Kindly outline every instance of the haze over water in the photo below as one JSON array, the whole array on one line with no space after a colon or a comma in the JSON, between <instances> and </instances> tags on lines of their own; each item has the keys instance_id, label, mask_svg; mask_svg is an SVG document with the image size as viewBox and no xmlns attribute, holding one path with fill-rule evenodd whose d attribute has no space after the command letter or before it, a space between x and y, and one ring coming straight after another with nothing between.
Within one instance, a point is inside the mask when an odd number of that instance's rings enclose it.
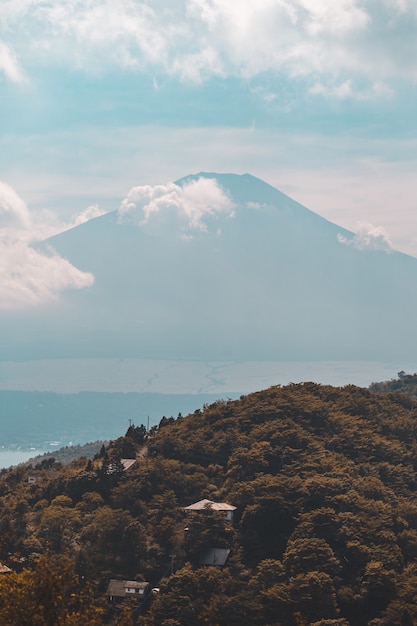
<instances>
[{"instance_id":1,"label":"haze over water","mask_svg":"<svg viewBox=\"0 0 417 626\"><path fill-rule=\"evenodd\" d=\"M0 362L0 390L39 391L51 391L59 393L77 393L83 391L110 392L191 393L216 393L220 395L230 393L249 393L274 385L310 381L338 386L353 384L367 387L371 382L393 379L401 369L409 373L417 372L417 363L350 361L333 361L315 362L279 361L205 362L131 359L69 359L15 362Z\"/></svg>"}]
</instances>

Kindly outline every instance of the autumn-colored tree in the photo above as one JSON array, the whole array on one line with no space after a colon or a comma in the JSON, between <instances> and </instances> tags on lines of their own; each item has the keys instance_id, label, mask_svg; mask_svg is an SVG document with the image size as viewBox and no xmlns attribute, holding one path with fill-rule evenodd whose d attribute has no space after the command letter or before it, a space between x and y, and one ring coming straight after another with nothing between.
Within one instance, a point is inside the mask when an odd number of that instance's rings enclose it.
<instances>
[{"instance_id":1,"label":"autumn-colored tree","mask_svg":"<svg viewBox=\"0 0 417 626\"><path fill-rule=\"evenodd\" d=\"M12 573L0 578L0 623L4 626L81 626L87 624L91 626L98 626L102 624L103 611L99 607L95 607L90 593L87 588L80 588L75 575L73 561L69 557L45 555L39 558L33 570L25 569L20 573Z\"/></svg>"}]
</instances>

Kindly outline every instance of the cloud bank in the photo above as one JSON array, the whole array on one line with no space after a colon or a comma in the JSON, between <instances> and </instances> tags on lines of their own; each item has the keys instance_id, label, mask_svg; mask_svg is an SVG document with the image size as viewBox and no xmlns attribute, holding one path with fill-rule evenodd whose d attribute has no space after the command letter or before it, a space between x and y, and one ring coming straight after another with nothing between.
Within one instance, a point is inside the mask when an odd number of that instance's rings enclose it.
<instances>
[{"instance_id":1,"label":"cloud bank","mask_svg":"<svg viewBox=\"0 0 417 626\"><path fill-rule=\"evenodd\" d=\"M95 279L90 273L82 272L60 256L51 247L45 252L41 252L29 245L64 229L66 225L49 224L42 220L37 222L32 220L26 204L9 185L0 181L0 310L10 310L34 306L56 299L62 291L69 289L78 289L91 286ZM74 219L74 226L79 218L85 221L91 213L91 207ZM48 214L42 214L43 219Z\"/></svg>"},{"instance_id":2,"label":"cloud bank","mask_svg":"<svg viewBox=\"0 0 417 626\"><path fill-rule=\"evenodd\" d=\"M121 204L119 210L119 219L122 223L127 221L141 227L151 234L166 235L174 235L179 233L188 237L197 232L208 232L210 223L222 215L230 218L234 216L234 203L221 187L215 179L201 177L196 180L191 180L182 186L173 183L153 186L146 185L133 187Z\"/></svg>"},{"instance_id":3,"label":"cloud bank","mask_svg":"<svg viewBox=\"0 0 417 626\"><path fill-rule=\"evenodd\" d=\"M390 93L389 84L402 79L414 81L417 77L417 67L414 61L417 51L417 7L414 0L337 0L241 0L237 3L226 0L160 0L153 2L122 0L44 0L3 0L0 23L8 37L0 48L0 67L11 80L17 80L21 72L16 60L16 53L28 68L34 64L70 66L74 69L106 72L110 66L174 76L184 81L199 82L215 77L262 77L265 73L292 78L307 78L312 94L349 98L366 94L373 97L385 96Z\"/></svg>"}]
</instances>

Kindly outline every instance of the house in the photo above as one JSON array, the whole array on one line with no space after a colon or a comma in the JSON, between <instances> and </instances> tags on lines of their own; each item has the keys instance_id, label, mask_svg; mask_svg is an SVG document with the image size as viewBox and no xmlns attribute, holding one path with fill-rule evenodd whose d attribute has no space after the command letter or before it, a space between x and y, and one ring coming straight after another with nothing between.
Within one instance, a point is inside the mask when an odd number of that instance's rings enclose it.
<instances>
[{"instance_id":1,"label":"house","mask_svg":"<svg viewBox=\"0 0 417 626\"><path fill-rule=\"evenodd\" d=\"M228 521L233 522L233 514L237 507L226 503L219 503L211 501L207 499L204 499L199 501L184 508L184 510L187 514L202 511L209 509L223 514Z\"/></svg>"},{"instance_id":2,"label":"house","mask_svg":"<svg viewBox=\"0 0 417 626\"><path fill-rule=\"evenodd\" d=\"M123 458L121 460L124 470L125 471L129 470L136 462L136 459L130 459L132 458L127 459Z\"/></svg>"},{"instance_id":3,"label":"house","mask_svg":"<svg viewBox=\"0 0 417 626\"><path fill-rule=\"evenodd\" d=\"M226 548L209 548L203 552L200 556L199 561L199 566L213 566L222 567L225 565L230 553L230 549Z\"/></svg>"},{"instance_id":4,"label":"house","mask_svg":"<svg viewBox=\"0 0 417 626\"><path fill-rule=\"evenodd\" d=\"M124 472L128 470L136 463L136 459L132 459L122 458L120 460L121 467ZM115 474L118 470L117 466L113 463L110 463L107 469L107 473L108 475Z\"/></svg>"},{"instance_id":5,"label":"house","mask_svg":"<svg viewBox=\"0 0 417 626\"><path fill-rule=\"evenodd\" d=\"M0 574L7 574L11 572L13 571L10 568L5 565L0 563Z\"/></svg>"},{"instance_id":6,"label":"house","mask_svg":"<svg viewBox=\"0 0 417 626\"><path fill-rule=\"evenodd\" d=\"M144 600L147 596L150 590L150 586L149 582L142 582L127 580L121 580L111 579L106 590L106 594L111 602L117 601L127 597L136 598L140 601Z\"/></svg>"},{"instance_id":7,"label":"house","mask_svg":"<svg viewBox=\"0 0 417 626\"><path fill-rule=\"evenodd\" d=\"M32 485L44 482L45 479L52 479L57 477L59 472L55 470L51 469L44 469L38 470L34 469L34 470L30 472L27 476L27 483Z\"/></svg>"}]
</instances>

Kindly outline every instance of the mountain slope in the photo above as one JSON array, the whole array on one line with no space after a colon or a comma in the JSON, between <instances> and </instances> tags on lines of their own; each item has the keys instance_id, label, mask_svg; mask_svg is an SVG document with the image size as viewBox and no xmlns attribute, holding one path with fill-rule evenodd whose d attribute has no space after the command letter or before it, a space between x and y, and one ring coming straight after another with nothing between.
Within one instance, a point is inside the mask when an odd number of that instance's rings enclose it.
<instances>
[{"instance_id":1,"label":"mountain slope","mask_svg":"<svg viewBox=\"0 0 417 626\"><path fill-rule=\"evenodd\" d=\"M178 186L184 188L193 181L214 180L234 203L234 216L219 214L208 216L205 230L195 229L191 234L169 227L154 231L137 221L121 220L117 212L105 215L52 238L47 242L75 265L94 274L96 283L91 288L65 294L59 303L31 312L30 323L13 322L4 340L5 349L11 356L21 345L20 356L104 356L233 360L338 360L407 358L414 354L417 347L414 326L417 310L417 260L400 253L381 250L361 250L341 242L340 237L352 242L353 234L320 217L264 182L249 175L202 174L178 180Z\"/></svg>"}]
</instances>

